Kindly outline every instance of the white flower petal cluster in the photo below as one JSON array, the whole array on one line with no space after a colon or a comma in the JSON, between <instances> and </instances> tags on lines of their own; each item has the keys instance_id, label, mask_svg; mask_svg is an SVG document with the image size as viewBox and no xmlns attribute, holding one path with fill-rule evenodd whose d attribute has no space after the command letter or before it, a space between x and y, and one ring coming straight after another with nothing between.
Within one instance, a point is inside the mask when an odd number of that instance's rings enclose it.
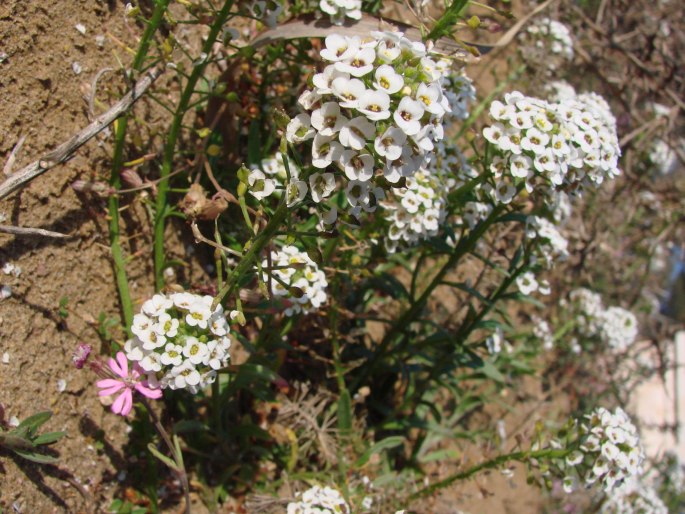
<instances>
[{"instance_id":1,"label":"white flower petal cluster","mask_svg":"<svg viewBox=\"0 0 685 514\"><path fill-rule=\"evenodd\" d=\"M298 313L306 314L317 309L326 302L327 298L326 290L328 285L325 274L309 256L294 246L284 246L280 251L272 251L270 264L266 258L262 263L263 272L262 277L263 281L267 283L271 280L273 294L287 300L289 305L283 310L286 316L292 316Z\"/></svg>"},{"instance_id":2,"label":"white flower petal cluster","mask_svg":"<svg viewBox=\"0 0 685 514\"><path fill-rule=\"evenodd\" d=\"M642 464L645 457L637 430L626 413L620 407L613 413L604 408L599 407L592 414L585 416L586 420L580 422L579 428L581 436L581 443L578 451L567 457L566 462L569 469L574 468L587 486L601 485L605 492L611 491L614 487L620 485L624 480L642 473Z\"/></svg>"},{"instance_id":3,"label":"white flower petal cluster","mask_svg":"<svg viewBox=\"0 0 685 514\"><path fill-rule=\"evenodd\" d=\"M558 259L565 260L568 256L568 240L565 238L554 224L545 218L538 216L529 216L527 220L526 235L529 240L535 240L536 246L537 256L543 261L547 268L551 268L554 259Z\"/></svg>"},{"instance_id":4,"label":"white flower petal cluster","mask_svg":"<svg viewBox=\"0 0 685 514\"><path fill-rule=\"evenodd\" d=\"M427 170L422 168L413 175L405 180L405 186L400 188L393 188L392 193L387 202L382 203L385 210L385 218L389 225L387 236L385 240L386 249L393 254L400 246L411 246L421 241L437 235L440 227L446 219L448 194L455 188L456 180L450 177L446 172L453 164L459 164L461 155L448 155L444 145L440 144L436 148L436 159L432 160Z\"/></svg>"},{"instance_id":5,"label":"white flower petal cluster","mask_svg":"<svg viewBox=\"0 0 685 514\"><path fill-rule=\"evenodd\" d=\"M161 388L185 389L194 394L214 381L218 369L225 367L229 358L229 350L231 343L229 336L229 326L221 305L212 311L213 297L184 292L169 295L157 294L142 304L141 313L135 314L131 330L135 337L127 341L124 348L128 359L138 363L142 369L156 377Z\"/></svg>"},{"instance_id":6,"label":"white flower petal cluster","mask_svg":"<svg viewBox=\"0 0 685 514\"><path fill-rule=\"evenodd\" d=\"M374 212L385 194L388 183L395 184L403 177L408 178L427 166L437 143L444 138L443 117L452 110L444 88L445 65L435 61L430 57L423 43L410 41L399 32L372 32L369 38L328 35L320 57L328 63L324 70L313 77L313 89L304 91L298 103L306 112L292 119L286 130L286 136L291 143L306 143L311 146L311 165L313 169L307 178L312 200L318 204L338 190L344 190L351 215L358 216L363 212ZM384 181L376 180L382 174Z\"/></svg>"},{"instance_id":7,"label":"white flower petal cluster","mask_svg":"<svg viewBox=\"0 0 685 514\"><path fill-rule=\"evenodd\" d=\"M668 510L666 506L658 495L655 489L645 482L644 479L634 478L627 480L619 487L614 488L607 496L601 507L600 514L668 514Z\"/></svg>"},{"instance_id":8,"label":"white flower petal cluster","mask_svg":"<svg viewBox=\"0 0 685 514\"><path fill-rule=\"evenodd\" d=\"M325 13L330 15L331 22L337 25L341 25L344 23L345 17L355 20L360 20L362 16L362 10L361 12L362 0L320 0L319 5L320 10Z\"/></svg>"},{"instance_id":9,"label":"white flower petal cluster","mask_svg":"<svg viewBox=\"0 0 685 514\"><path fill-rule=\"evenodd\" d=\"M522 49L523 56L525 60L536 59L536 65L541 65L551 71L556 69L559 65L558 60L565 61L570 61L574 58L573 40L569 27L558 21L545 17L534 20L529 26L527 30L520 35L524 45Z\"/></svg>"},{"instance_id":10,"label":"white flower petal cluster","mask_svg":"<svg viewBox=\"0 0 685 514\"><path fill-rule=\"evenodd\" d=\"M663 176L668 175L674 171L678 165L679 161L676 152L662 139L657 138L653 142L648 156L649 160L655 167L658 174ZM685 150L685 143L682 139L679 145Z\"/></svg>"},{"instance_id":11,"label":"white flower petal cluster","mask_svg":"<svg viewBox=\"0 0 685 514\"><path fill-rule=\"evenodd\" d=\"M473 81L462 72L448 74L445 78L444 83L445 95L448 100L452 112L447 114L448 117L460 120L466 120L469 116L471 104L476 100L476 90L473 85Z\"/></svg>"},{"instance_id":12,"label":"white flower petal cluster","mask_svg":"<svg viewBox=\"0 0 685 514\"><path fill-rule=\"evenodd\" d=\"M255 173L264 182L269 185L262 186L262 191L266 190L270 194L280 189L276 187L278 185L286 191L286 200L288 208L302 201L306 196L308 189L307 183L299 179L300 171L295 162L289 157L287 158L288 168L287 170L281 153L277 153L262 160L259 166L253 164L248 180L250 187L249 191L256 197L260 199L268 195L257 196L261 193L254 191L250 177ZM288 170L290 173L290 181L288 181Z\"/></svg>"},{"instance_id":13,"label":"white flower petal cluster","mask_svg":"<svg viewBox=\"0 0 685 514\"><path fill-rule=\"evenodd\" d=\"M330 487L313 486L299 496L298 501L290 502L287 506L287 514L350 514L350 508L339 491Z\"/></svg>"},{"instance_id":14,"label":"white flower petal cluster","mask_svg":"<svg viewBox=\"0 0 685 514\"><path fill-rule=\"evenodd\" d=\"M637 319L632 312L617 306L605 308L600 295L585 288L580 288L573 291L569 294L572 310L576 316L576 322L580 333L587 337L595 337L614 350L619 352L624 351L635 341L639 331Z\"/></svg>"},{"instance_id":15,"label":"white flower petal cluster","mask_svg":"<svg viewBox=\"0 0 685 514\"><path fill-rule=\"evenodd\" d=\"M554 81L551 81L546 84L544 89L547 94L550 101L559 102L576 99L577 94L575 89L571 84L564 80L558 80Z\"/></svg>"},{"instance_id":16,"label":"white flower petal cluster","mask_svg":"<svg viewBox=\"0 0 685 514\"><path fill-rule=\"evenodd\" d=\"M496 123L483 129L483 136L497 149L491 165L491 171L495 180L495 186L491 188L491 196L498 202L509 203L515 195L517 187L524 187L530 193L537 191L549 196L552 191L581 192L586 187L599 185L606 179L619 175L618 162L621 153L619 148L615 121L603 99L594 93L579 95L574 99L552 103L515 92L505 94L505 102L495 101L490 108L490 116Z\"/></svg>"},{"instance_id":17,"label":"white flower petal cluster","mask_svg":"<svg viewBox=\"0 0 685 514\"><path fill-rule=\"evenodd\" d=\"M544 350L551 350L554 345L554 335L548 321L541 318L537 316L533 316L532 320L531 320L534 326L533 331L533 335L542 341Z\"/></svg>"},{"instance_id":18,"label":"white flower petal cluster","mask_svg":"<svg viewBox=\"0 0 685 514\"><path fill-rule=\"evenodd\" d=\"M623 351L634 342L638 334L638 323L634 314L627 310L617 306L611 306L599 314L600 334L600 338L616 351Z\"/></svg>"}]
</instances>

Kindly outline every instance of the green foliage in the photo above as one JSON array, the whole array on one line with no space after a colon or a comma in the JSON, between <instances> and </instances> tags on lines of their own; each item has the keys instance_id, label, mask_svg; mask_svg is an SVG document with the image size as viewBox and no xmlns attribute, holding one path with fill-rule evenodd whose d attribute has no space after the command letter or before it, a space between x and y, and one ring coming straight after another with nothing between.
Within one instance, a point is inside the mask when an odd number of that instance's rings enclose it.
<instances>
[{"instance_id":1,"label":"green foliage","mask_svg":"<svg viewBox=\"0 0 685 514\"><path fill-rule=\"evenodd\" d=\"M52 455L45 453L45 447L58 441L67 434L64 432L48 432L41 434L38 433L41 427L51 418L52 414L50 411L45 411L33 415L25 419L16 427L12 429L5 429L0 426L0 445L6 449L27 460L41 464L51 464L57 462L58 458Z\"/></svg>"}]
</instances>

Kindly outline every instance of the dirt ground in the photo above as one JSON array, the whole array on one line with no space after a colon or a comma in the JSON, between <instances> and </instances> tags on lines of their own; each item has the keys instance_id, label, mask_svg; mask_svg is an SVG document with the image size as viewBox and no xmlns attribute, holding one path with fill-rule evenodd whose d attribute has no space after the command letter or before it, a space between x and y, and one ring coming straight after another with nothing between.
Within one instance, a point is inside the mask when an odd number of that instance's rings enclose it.
<instances>
[{"instance_id":1,"label":"dirt ground","mask_svg":"<svg viewBox=\"0 0 685 514\"><path fill-rule=\"evenodd\" d=\"M105 199L77 194L70 186L77 178L107 177L110 144L91 140L68 164L52 170L0 204L1 223L48 229L69 235L63 240L0 234L0 266L10 263L21 268L20 275L0 274L0 284L11 286L12 296L0 301L0 403L4 408L6 421L15 416L20 420L43 409L55 413L45 429L68 432L58 446L60 465L46 466L33 465L0 450L0 505L2 511L26 513L87 512L93 505L105 511L113 497L121 497L125 482L126 458L121 450L127 441L127 425L101 405L94 388L95 375L88 371L74 368L71 354L80 341L92 344L96 353L102 346L94 323L100 315L119 317L119 308L109 252ZM116 58L130 59L118 42L133 40L123 16L123 3L114 1L54 0L50 2L3 0L0 4L0 64L0 161L4 161L21 137L27 137L14 166L15 171L56 146L89 122L89 107L83 95L100 69L120 67ZM517 468L513 480L495 472L444 493L421 512L486 514L536 512L539 508L539 491L525 485L525 474ZM148 296L153 285L147 236L138 234L126 251L135 257L127 264L134 301ZM81 483L85 496L71 484ZM85 35L74 27L79 23L85 27ZM131 220L129 236L138 229ZM101 46L95 38L105 36Z\"/></svg>"},{"instance_id":2,"label":"dirt ground","mask_svg":"<svg viewBox=\"0 0 685 514\"><path fill-rule=\"evenodd\" d=\"M57 466L37 466L4 453L0 454L0 507L8 512L40 513L55 512L85 512L87 502L65 478L74 477L98 505L107 506L123 475L117 475L126 464L121 449L127 439L126 425L102 407L94 389L94 375L86 370L77 370L72 363L72 353L79 342L90 343L97 352L101 346L93 322L100 315L119 317L117 295L109 254L105 200L77 195L69 184L102 171L98 163L108 158L108 147L92 142L81 149L72 161L51 171L0 204L0 212L8 224L48 229L70 235L66 240L0 235L0 264L13 263L22 269L18 277L2 274L0 282L11 287L13 296L0 302L0 352L6 357L0 365L0 402L4 407L7 421L14 415L20 420L36 412L49 409L55 414L45 428L51 431L64 430L68 434L58 445L61 463ZM123 53L107 35L101 48L95 38L108 33L119 40L127 37L122 3L61 0L46 2L7 0L0 3L0 52L7 55L0 64L0 154L3 162L22 135L26 137L15 166L15 171L60 143L89 122L87 105L81 92L101 68L118 66L114 53ZM150 291L151 278L144 259L136 259L128 266L134 298L141 298ZM75 28L76 23L85 26L85 35ZM66 317L59 315L61 301L64 306Z\"/></svg>"}]
</instances>

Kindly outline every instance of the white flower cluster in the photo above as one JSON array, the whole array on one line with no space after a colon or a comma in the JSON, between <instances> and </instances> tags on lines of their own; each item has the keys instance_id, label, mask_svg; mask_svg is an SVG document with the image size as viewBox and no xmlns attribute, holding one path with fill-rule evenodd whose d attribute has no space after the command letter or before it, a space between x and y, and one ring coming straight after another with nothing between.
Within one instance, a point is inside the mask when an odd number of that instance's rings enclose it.
<instances>
[{"instance_id":1,"label":"white flower cluster","mask_svg":"<svg viewBox=\"0 0 685 514\"><path fill-rule=\"evenodd\" d=\"M330 35L325 40L325 48L321 50L321 58L329 63L322 72L313 77L313 89L304 91L298 102L307 112L298 115L290 121L286 131L288 141L295 144L311 141L311 166L316 170L307 177L312 200L317 204L337 190L337 177L341 179L351 214L358 217L362 212L374 212L386 193L379 184L396 184L403 177L410 177L429 162L436 143L444 138L443 117L451 108L444 93L443 80L448 64L444 61L435 62L429 55L423 43L410 41L399 32L372 32L369 38ZM382 170L384 181L377 181L377 169ZM329 168L334 164L343 174L339 175Z\"/></svg>"},{"instance_id":2,"label":"white flower cluster","mask_svg":"<svg viewBox=\"0 0 685 514\"><path fill-rule=\"evenodd\" d=\"M466 120L469 116L471 104L476 100L476 90L473 85L473 81L462 72L456 72L445 75L444 82L444 94L448 101L451 111L445 114L450 118L461 120Z\"/></svg>"},{"instance_id":3,"label":"white flower cluster","mask_svg":"<svg viewBox=\"0 0 685 514\"><path fill-rule=\"evenodd\" d=\"M580 421L579 427L580 437L580 447L566 458L566 470L575 469L587 487L597 484L602 486L605 492L611 491L616 485L620 485L624 480L642 473L642 463L645 458L637 430L626 413L620 407L613 413L604 408L599 407L592 414L585 416L587 421ZM570 491L575 480L570 476L565 479L565 488Z\"/></svg>"},{"instance_id":4,"label":"white flower cluster","mask_svg":"<svg viewBox=\"0 0 685 514\"><path fill-rule=\"evenodd\" d=\"M543 66L551 72L557 68L561 61L570 61L574 58L573 40L569 28L561 22L547 18L539 18L531 23L526 32L521 34L524 44L522 51L525 61L535 61L535 66Z\"/></svg>"},{"instance_id":5,"label":"white flower cluster","mask_svg":"<svg viewBox=\"0 0 685 514\"><path fill-rule=\"evenodd\" d=\"M490 116L496 123L483 129L483 136L495 146L497 154L492 161L491 170L496 181L491 193L497 202L508 203L515 197L518 187L525 187L528 192L539 191L547 194L555 190L564 190L568 192L582 191L583 187L600 185L606 178L612 178L621 173L617 167L620 154L615 123L611 114L600 101L601 97L593 94L579 95L576 99L552 103L526 96L519 92L505 94L505 102L495 101L490 108Z\"/></svg>"},{"instance_id":6,"label":"white flower cluster","mask_svg":"<svg viewBox=\"0 0 685 514\"><path fill-rule=\"evenodd\" d=\"M526 237L530 240L534 240L536 245L536 254L543 262L547 268L551 268L554 259L558 259L565 260L568 256L568 240L562 235L554 224L545 218L538 216L530 216L527 218Z\"/></svg>"},{"instance_id":7,"label":"white flower cluster","mask_svg":"<svg viewBox=\"0 0 685 514\"><path fill-rule=\"evenodd\" d=\"M678 165L678 158L676 152L662 139L657 138L653 141L648 157L650 162L655 166L658 173L663 176L667 175L673 172ZM685 148L685 145L681 139L681 147Z\"/></svg>"},{"instance_id":8,"label":"white flower cluster","mask_svg":"<svg viewBox=\"0 0 685 514\"><path fill-rule=\"evenodd\" d=\"M412 176L406 179L404 188L393 188L392 195L383 205L386 212L385 218L390 224L385 242L386 249L390 252L395 252L400 245L411 246L420 241L437 235L440 226L444 221L447 215L447 196L454 188L457 181L446 172L455 167L460 169L464 157L460 153L448 155L444 146L440 143L436 147L436 157L430 164L427 169L423 167Z\"/></svg>"},{"instance_id":9,"label":"white flower cluster","mask_svg":"<svg viewBox=\"0 0 685 514\"><path fill-rule=\"evenodd\" d=\"M194 394L215 380L217 370L226 366L229 356L228 351L230 347L229 327L221 304L215 310L211 309L212 297L183 292L169 295L157 294L142 304L141 312L135 315L131 329L135 337L127 341L124 348L127 358L138 363L142 369L158 378L160 388L185 389Z\"/></svg>"},{"instance_id":10,"label":"white flower cluster","mask_svg":"<svg viewBox=\"0 0 685 514\"><path fill-rule=\"evenodd\" d=\"M299 496L298 501L290 502L287 506L287 514L349 514L350 510L341 493L337 490L327 486L323 488L319 486L313 486Z\"/></svg>"},{"instance_id":11,"label":"white flower cluster","mask_svg":"<svg viewBox=\"0 0 685 514\"><path fill-rule=\"evenodd\" d=\"M263 272L262 277L264 282L271 282L273 294L287 300L288 304L284 311L285 316L291 316L298 313L306 314L318 308L327 301L326 289L328 285L324 272L319 269L317 265L306 253L301 251L296 246L284 246L280 251L272 251L270 264L266 258L262 263Z\"/></svg>"},{"instance_id":12,"label":"white flower cluster","mask_svg":"<svg viewBox=\"0 0 685 514\"><path fill-rule=\"evenodd\" d=\"M635 477L626 481L619 487L613 489L607 496L601 507L600 514L668 514L668 510L654 488L647 484L644 480Z\"/></svg>"},{"instance_id":13,"label":"white flower cluster","mask_svg":"<svg viewBox=\"0 0 685 514\"><path fill-rule=\"evenodd\" d=\"M599 316L600 330L600 338L612 348L618 351L622 351L635 341L638 334L638 325L637 320L633 313L620 307L612 306L601 312Z\"/></svg>"},{"instance_id":14,"label":"white flower cluster","mask_svg":"<svg viewBox=\"0 0 685 514\"><path fill-rule=\"evenodd\" d=\"M609 345L613 349L620 352L628 348L635 340L638 334L638 321L632 312L617 306L605 308L600 295L585 288L580 288L571 292L569 296L580 333L587 337L596 337L605 344Z\"/></svg>"},{"instance_id":15,"label":"white flower cluster","mask_svg":"<svg viewBox=\"0 0 685 514\"><path fill-rule=\"evenodd\" d=\"M554 345L554 335L548 321L541 318L537 316L533 316L532 320L531 320L534 326L533 329L533 335L542 341L544 350L551 350Z\"/></svg>"},{"instance_id":16,"label":"white flower cluster","mask_svg":"<svg viewBox=\"0 0 685 514\"><path fill-rule=\"evenodd\" d=\"M320 0L319 5L320 10L330 15L331 22L337 25L341 25L345 22L345 17L355 20L360 20L362 16L361 8L362 4L362 0Z\"/></svg>"},{"instance_id":17,"label":"white flower cluster","mask_svg":"<svg viewBox=\"0 0 685 514\"><path fill-rule=\"evenodd\" d=\"M248 186L248 191L256 198L260 200L272 194L282 188L286 191L286 199L288 208L300 202L305 198L307 190L307 186L305 182L299 179L299 169L295 162L289 157L287 158L288 168L287 170L281 153L277 153L272 156L262 160L259 166L253 165L247 178ZM287 177L288 171L290 172L290 182Z\"/></svg>"}]
</instances>

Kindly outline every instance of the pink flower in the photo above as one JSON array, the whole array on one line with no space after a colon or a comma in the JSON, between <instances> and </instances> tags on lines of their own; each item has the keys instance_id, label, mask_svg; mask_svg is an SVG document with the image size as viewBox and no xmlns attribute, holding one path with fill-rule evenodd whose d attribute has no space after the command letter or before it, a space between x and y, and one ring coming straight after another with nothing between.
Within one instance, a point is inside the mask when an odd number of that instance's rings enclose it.
<instances>
[{"instance_id":1,"label":"pink flower","mask_svg":"<svg viewBox=\"0 0 685 514\"><path fill-rule=\"evenodd\" d=\"M147 398L158 399L162 396L162 390L150 387L146 379L140 380L144 373L137 363L134 364L129 375L128 360L123 352L118 352L115 359L109 358L108 365L111 370L108 374L113 377L116 376L121 378L106 378L98 381L96 384L101 389L98 396L109 396L121 391L121 392L112 405L112 412L125 416L129 414L132 409L133 401L133 391L135 390Z\"/></svg>"},{"instance_id":2,"label":"pink flower","mask_svg":"<svg viewBox=\"0 0 685 514\"><path fill-rule=\"evenodd\" d=\"M77 348L73 354L72 359L76 368L78 369L82 369L86 362L93 348L89 345L84 343L80 343Z\"/></svg>"}]
</instances>

